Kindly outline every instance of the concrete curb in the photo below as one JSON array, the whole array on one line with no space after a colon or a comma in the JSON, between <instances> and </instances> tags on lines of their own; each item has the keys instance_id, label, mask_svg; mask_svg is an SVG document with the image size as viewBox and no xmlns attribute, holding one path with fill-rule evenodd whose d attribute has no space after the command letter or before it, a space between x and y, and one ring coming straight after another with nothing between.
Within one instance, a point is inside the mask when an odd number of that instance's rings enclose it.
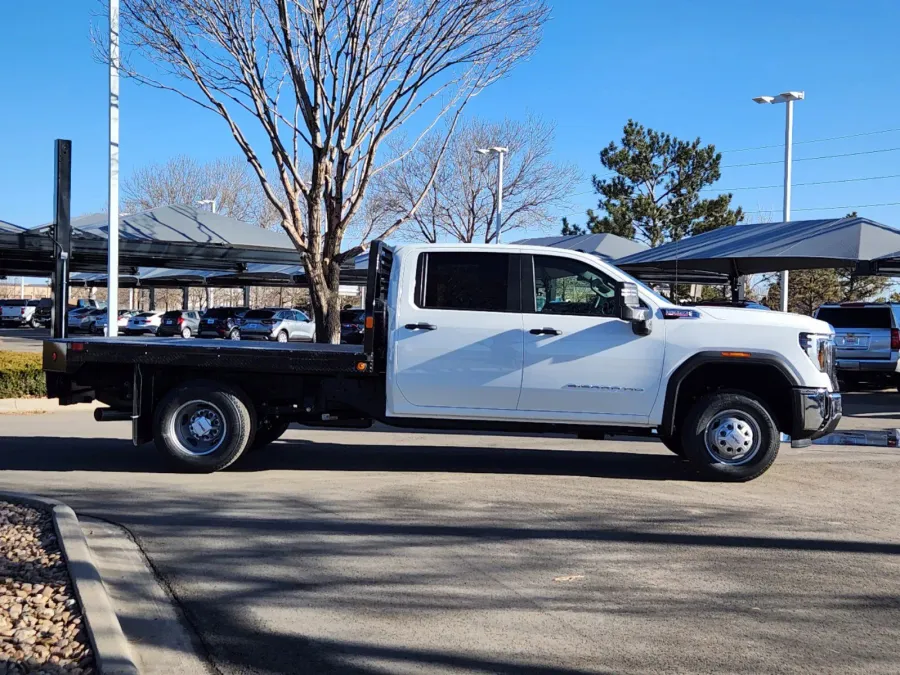
<instances>
[{"instance_id":1,"label":"concrete curb","mask_svg":"<svg viewBox=\"0 0 900 675\"><path fill-rule=\"evenodd\" d=\"M139 670L120 625L75 513L70 507L59 501L27 494L0 492L0 499L16 502L51 511L61 551L67 562L68 571L85 620L87 632L93 649L98 675L139 675Z\"/></svg>"},{"instance_id":2,"label":"concrete curb","mask_svg":"<svg viewBox=\"0 0 900 675\"><path fill-rule=\"evenodd\" d=\"M57 399L31 398L22 398L18 399L0 399L0 414L33 413L67 412L84 411L92 411L96 408L102 405L98 402L88 403L82 403L66 406L61 406Z\"/></svg>"}]
</instances>

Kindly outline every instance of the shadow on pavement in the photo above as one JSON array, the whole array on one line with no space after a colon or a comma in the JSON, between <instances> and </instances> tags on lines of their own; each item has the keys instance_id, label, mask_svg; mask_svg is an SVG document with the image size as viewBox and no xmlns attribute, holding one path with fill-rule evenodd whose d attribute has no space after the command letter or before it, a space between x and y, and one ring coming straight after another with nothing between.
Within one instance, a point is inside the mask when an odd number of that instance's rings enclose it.
<instances>
[{"instance_id":1,"label":"shadow on pavement","mask_svg":"<svg viewBox=\"0 0 900 675\"><path fill-rule=\"evenodd\" d=\"M658 480L691 480L694 475L674 456L636 453L463 447L350 445L288 441L282 441L242 458L228 471L253 472L272 470L426 472L553 475ZM127 440L41 437L0 437L0 470L121 472L142 473L174 472L151 443L135 449Z\"/></svg>"}]
</instances>

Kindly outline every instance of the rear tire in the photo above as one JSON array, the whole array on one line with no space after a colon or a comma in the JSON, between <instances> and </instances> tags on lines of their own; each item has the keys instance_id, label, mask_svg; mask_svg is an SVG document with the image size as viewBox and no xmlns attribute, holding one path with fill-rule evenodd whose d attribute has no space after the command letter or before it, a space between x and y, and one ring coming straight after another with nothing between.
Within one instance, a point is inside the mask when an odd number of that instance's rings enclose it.
<instances>
[{"instance_id":1,"label":"rear tire","mask_svg":"<svg viewBox=\"0 0 900 675\"><path fill-rule=\"evenodd\" d=\"M191 327L185 327L181 332L181 337L187 339L192 337L192 332L190 328Z\"/></svg>"},{"instance_id":2,"label":"rear tire","mask_svg":"<svg viewBox=\"0 0 900 675\"><path fill-rule=\"evenodd\" d=\"M233 328L228 335L229 340L237 341L241 340L241 334L239 328Z\"/></svg>"},{"instance_id":3,"label":"rear tire","mask_svg":"<svg viewBox=\"0 0 900 675\"><path fill-rule=\"evenodd\" d=\"M198 473L210 473L224 469L238 459L251 443L255 426L255 412L242 391L224 384L206 381L193 381L175 388L167 393L157 407L154 419L154 440L157 448L181 470Z\"/></svg>"},{"instance_id":4,"label":"rear tire","mask_svg":"<svg viewBox=\"0 0 900 675\"><path fill-rule=\"evenodd\" d=\"M277 336L276 338L277 342L282 343L286 343L289 341L289 337L287 332L285 331L280 331Z\"/></svg>"},{"instance_id":5,"label":"rear tire","mask_svg":"<svg viewBox=\"0 0 900 675\"><path fill-rule=\"evenodd\" d=\"M689 411L681 430L681 442L685 452L685 457L704 477L719 481L734 482L749 481L763 474L775 460L780 446L780 433L772 415L765 403L751 394L737 391L725 391L706 395L698 400Z\"/></svg>"}]
</instances>

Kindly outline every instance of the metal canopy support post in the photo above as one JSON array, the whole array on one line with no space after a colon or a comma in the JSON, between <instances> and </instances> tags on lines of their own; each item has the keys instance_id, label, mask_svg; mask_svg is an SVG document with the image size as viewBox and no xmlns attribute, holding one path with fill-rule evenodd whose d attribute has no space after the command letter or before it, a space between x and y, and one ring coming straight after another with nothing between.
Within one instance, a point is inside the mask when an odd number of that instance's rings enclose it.
<instances>
[{"instance_id":1,"label":"metal canopy support post","mask_svg":"<svg viewBox=\"0 0 900 675\"><path fill-rule=\"evenodd\" d=\"M55 197L53 237L54 245L53 298L53 311L51 321L51 334L54 339L66 338L66 320L68 297L69 265L71 253L71 212L70 208L71 194L71 160L72 144L70 140L56 139L55 144L55 176L54 191Z\"/></svg>"},{"instance_id":2,"label":"metal canopy support post","mask_svg":"<svg viewBox=\"0 0 900 675\"><path fill-rule=\"evenodd\" d=\"M118 337L118 328L119 236L119 16L119 0L110 0L109 5L109 177L108 185L109 191L108 211L109 215L108 238L108 278L107 313L108 317L106 334L110 337Z\"/></svg>"},{"instance_id":3,"label":"metal canopy support post","mask_svg":"<svg viewBox=\"0 0 900 675\"><path fill-rule=\"evenodd\" d=\"M156 307L155 288L151 286L148 290L148 311L156 311Z\"/></svg>"},{"instance_id":4,"label":"metal canopy support post","mask_svg":"<svg viewBox=\"0 0 900 675\"><path fill-rule=\"evenodd\" d=\"M182 287L182 309L186 311L189 309L189 287Z\"/></svg>"},{"instance_id":5,"label":"metal canopy support post","mask_svg":"<svg viewBox=\"0 0 900 675\"><path fill-rule=\"evenodd\" d=\"M243 286L243 307L250 307L250 286Z\"/></svg>"}]
</instances>

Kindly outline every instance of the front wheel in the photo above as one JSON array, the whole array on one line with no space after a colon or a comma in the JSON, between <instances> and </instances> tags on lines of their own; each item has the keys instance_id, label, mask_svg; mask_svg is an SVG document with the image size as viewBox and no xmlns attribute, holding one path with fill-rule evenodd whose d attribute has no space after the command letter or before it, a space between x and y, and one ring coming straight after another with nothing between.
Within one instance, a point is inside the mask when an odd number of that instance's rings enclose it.
<instances>
[{"instance_id":1,"label":"front wheel","mask_svg":"<svg viewBox=\"0 0 900 675\"><path fill-rule=\"evenodd\" d=\"M277 335L276 340L280 343L287 343L288 341L288 333L285 331L280 331Z\"/></svg>"},{"instance_id":2,"label":"front wheel","mask_svg":"<svg viewBox=\"0 0 900 675\"><path fill-rule=\"evenodd\" d=\"M696 401L687 416L681 430L681 440L685 458L706 477L717 480L735 482L752 480L763 474L775 460L780 444L780 433L773 416L764 402L749 393L733 391L708 394Z\"/></svg>"},{"instance_id":3,"label":"front wheel","mask_svg":"<svg viewBox=\"0 0 900 675\"><path fill-rule=\"evenodd\" d=\"M247 448L252 438L255 425L254 409L240 390L216 382L196 381L177 387L164 396L156 410L154 422L154 438L157 448L180 468L196 473L211 473L225 468L234 462Z\"/></svg>"},{"instance_id":4,"label":"front wheel","mask_svg":"<svg viewBox=\"0 0 900 675\"><path fill-rule=\"evenodd\" d=\"M237 341L241 340L241 334L239 328L233 328L228 335L228 339L233 341Z\"/></svg>"}]
</instances>

